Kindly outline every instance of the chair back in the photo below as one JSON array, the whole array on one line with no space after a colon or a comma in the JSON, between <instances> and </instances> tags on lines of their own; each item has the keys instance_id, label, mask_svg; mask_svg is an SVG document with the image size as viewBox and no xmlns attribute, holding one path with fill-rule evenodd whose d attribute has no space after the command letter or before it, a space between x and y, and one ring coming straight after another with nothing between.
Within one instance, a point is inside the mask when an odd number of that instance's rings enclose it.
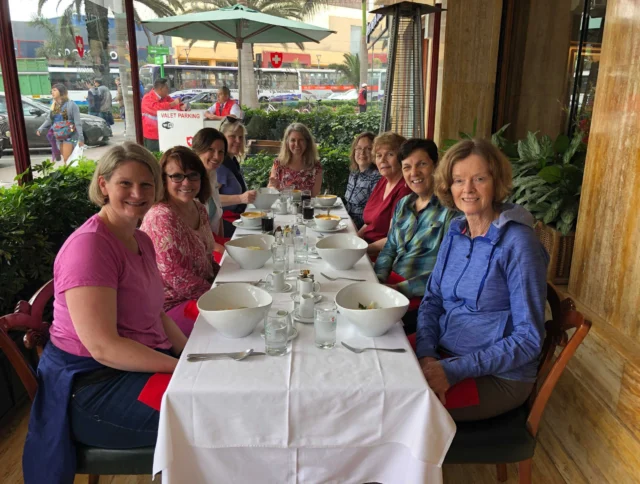
<instances>
[{"instance_id":1,"label":"chair back","mask_svg":"<svg viewBox=\"0 0 640 484\"><path fill-rule=\"evenodd\" d=\"M562 373L579 346L587 335L591 327L591 322L585 319L583 315L576 310L575 303L569 297L562 301L554 284L547 283L547 300L551 306L552 319L545 323L546 335L543 345L536 384L530 399L530 410L527 425L529 432L535 437L538 431L541 418L547 403ZM558 356L554 358L558 346L563 347ZM566 333L572 329L576 331L570 336Z\"/></svg>"},{"instance_id":2,"label":"chair back","mask_svg":"<svg viewBox=\"0 0 640 484\"><path fill-rule=\"evenodd\" d=\"M37 381L35 373L28 361L9 335L9 331L16 330L26 331L24 339L25 346L29 349L38 348L38 356L43 346L48 339L50 323L43 321L43 315L46 306L53 296L53 280L50 280L37 291L30 301L20 301L17 305L14 313L0 317L0 348L8 358L26 389L31 400L35 398L37 387Z\"/></svg>"}]
</instances>

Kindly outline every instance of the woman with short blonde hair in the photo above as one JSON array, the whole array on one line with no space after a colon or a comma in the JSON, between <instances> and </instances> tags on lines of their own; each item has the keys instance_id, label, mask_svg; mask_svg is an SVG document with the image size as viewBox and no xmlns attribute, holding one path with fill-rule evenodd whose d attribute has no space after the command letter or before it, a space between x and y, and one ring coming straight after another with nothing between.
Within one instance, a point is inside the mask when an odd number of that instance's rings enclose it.
<instances>
[{"instance_id":1,"label":"woman with short blonde hair","mask_svg":"<svg viewBox=\"0 0 640 484\"><path fill-rule=\"evenodd\" d=\"M152 154L135 143L126 142L110 149L98 163L91 185L90 197L101 209L69 236L56 256L53 271L55 301L49 343L45 346L38 368L38 389L31 415L25 450L25 482L49 482L51 476L58 476L61 482L71 482L75 473L75 456L73 442L95 447L127 449L154 445L157 438L159 412L138 400L138 395L155 373L173 373L187 338L163 309L164 297L163 284L156 262L154 246L150 238L137 227L154 203L162 197L163 189L159 166Z\"/></svg>"},{"instance_id":2,"label":"woman with short blonde hair","mask_svg":"<svg viewBox=\"0 0 640 484\"><path fill-rule=\"evenodd\" d=\"M268 186L281 190L288 188L296 190L310 190L313 197L317 196L321 192L322 178L322 168L315 142L308 128L303 123L292 123L285 131L279 155L274 161L271 172Z\"/></svg>"}]
</instances>

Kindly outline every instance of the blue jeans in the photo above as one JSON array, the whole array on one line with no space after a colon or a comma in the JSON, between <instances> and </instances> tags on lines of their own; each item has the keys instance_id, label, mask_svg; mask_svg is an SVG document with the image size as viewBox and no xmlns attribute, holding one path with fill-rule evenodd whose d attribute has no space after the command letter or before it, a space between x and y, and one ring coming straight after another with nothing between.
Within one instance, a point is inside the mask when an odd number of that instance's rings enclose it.
<instances>
[{"instance_id":1,"label":"blue jeans","mask_svg":"<svg viewBox=\"0 0 640 484\"><path fill-rule=\"evenodd\" d=\"M69 408L72 435L75 441L91 446L104 448L123 449L151 446L155 445L159 422L159 412L137 400L139 394L152 374L133 372L122 372L118 375L100 382L87 385L73 392Z\"/></svg>"}]
</instances>

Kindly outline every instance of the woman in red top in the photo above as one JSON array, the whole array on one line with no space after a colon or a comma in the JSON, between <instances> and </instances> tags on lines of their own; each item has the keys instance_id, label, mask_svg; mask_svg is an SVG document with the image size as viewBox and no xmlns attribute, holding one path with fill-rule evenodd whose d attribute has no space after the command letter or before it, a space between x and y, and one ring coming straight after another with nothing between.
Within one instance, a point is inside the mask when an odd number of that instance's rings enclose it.
<instances>
[{"instance_id":1,"label":"woman in red top","mask_svg":"<svg viewBox=\"0 0 640 484\"><path fill-rule=\"evenodd\" d=\"M295 190L310 190L313 197L317 196L321 191L322 179L322 170L316 145L309 130L303 123L293 123L286 129L278 157L274 162L271 172L268 186L281 191L287 188Z\"/></svg>"},{"instance_id":2,"label":"woman in red top","mask_svg":"<svg viewBox=\"0 0 640 484\"><path fill-rule=\"evenodd\" d=\"M401 145L406 140L403 136L390 132L386 132L377 136L374 141L373 150L376 165L382 177L375 187L365 207L363 215L364 224L357 234L369 243L368 250L368 255L376 257L385 245L390 225L397 202L402 198L412 192L405 182L402 174L401 165L397 157Z\"/></svg>"}]
</instances>

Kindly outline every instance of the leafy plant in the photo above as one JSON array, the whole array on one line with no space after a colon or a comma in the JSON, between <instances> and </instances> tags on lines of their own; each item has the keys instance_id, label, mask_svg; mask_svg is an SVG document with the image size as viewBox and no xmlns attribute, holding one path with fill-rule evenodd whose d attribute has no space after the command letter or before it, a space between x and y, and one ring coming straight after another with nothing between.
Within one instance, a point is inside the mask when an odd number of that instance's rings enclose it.
<instances>
[{"instance_id":1,"label":"leafy plant","mask_svg":"<svg viewBox=\"0 0 640 484\"><path fill-rule=\"evenodd\" d=\"M586 149L582 141L584 133L577 131L571 139L563 134L558 136L555 141L546 135L539 137L534 133L529 132L526 138L518 142L517 147L518 156L512 160L514 191L509 200L521 205L532 213L535 218L556 229L565 235L575 230L584 170Z\"/></svg>"},{"instance_id":2,"label":"leafy plant","mask_svg":"<svg viewBox=\"0 0 640 484\"><path fill-rule=\"evenodd\" d=\"M328 68L333 69L341 73L341 77L340 82L346 81L348 83L354 85L357 89L360 85L360 59L358 54L344 53L344 60L342 64L333 63L329 64Z\"/></svg>"}]
</instances>

